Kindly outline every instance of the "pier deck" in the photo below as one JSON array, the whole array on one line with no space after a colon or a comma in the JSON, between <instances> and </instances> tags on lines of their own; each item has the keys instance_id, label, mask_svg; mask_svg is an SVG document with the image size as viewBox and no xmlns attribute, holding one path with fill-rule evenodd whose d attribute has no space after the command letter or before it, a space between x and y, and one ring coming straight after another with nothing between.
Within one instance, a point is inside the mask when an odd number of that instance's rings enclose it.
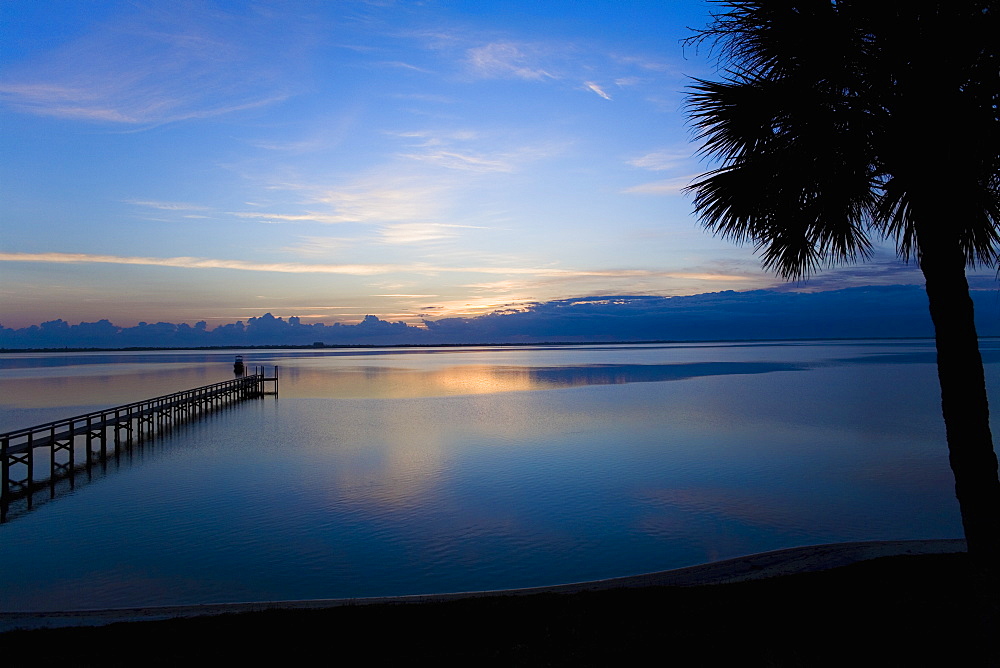
<instances>
[{"instance_id":1,"label":"pier deck","mask_svg":"<svg viewBox=\"0 0 1000 668\"><path fill-rule=\"evenodd\" d=\"M273 367L273 374L267 375L263 367L257 367L255 373L218 383L92 412L0 434L0 521L5 521L9 504L14 500L27 497L30 508L32 493L47 485L54 491L56 482L73 476L80 469L89 470L96 463L104 463L110 455L117 456L137 443L149 440L153 435L178 422L190 420L224 405L278 393L277 367ZM48 472L38 470L36 450L42 450L41 459L48 459ZM78 453L84 461L78 463Z\"/></svg>"}]
</instances>

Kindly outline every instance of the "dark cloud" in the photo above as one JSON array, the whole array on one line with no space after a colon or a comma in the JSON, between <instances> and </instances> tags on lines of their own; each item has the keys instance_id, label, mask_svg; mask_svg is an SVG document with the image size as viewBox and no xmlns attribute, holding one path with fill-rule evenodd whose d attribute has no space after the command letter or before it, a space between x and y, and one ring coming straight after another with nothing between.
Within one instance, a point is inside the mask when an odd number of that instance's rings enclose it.
<instances>
[{"instance_id":1,"label":"dark cloud","mask_svg":"<svg viewBox=\"0 0 1000 668\"><path fill-rule=\"evenodd\" d=\"M551 301L518 313L497 313L476 318L444 319L426 323L430 332L447 339L463 338L474 341L597 341L758 339L927 336L933 333L922 288L914 285L858 288L821 292L788 292L769 290L742 292L730 291L679 297L620 296Z\"/></svg>"},{"instance_id":2,"label":"dark cloud","mask_svg":"<svg viewBox=\"0 0 1000 668\"><path fill-rule=\"evenodd\" d=\"M901 284L908 284L921 287L924 283L923 276L915 262L905 263L896 258L878 258L860 264L838 267L819 273L805 280L788 282L778 281L768 288L780 292L803 291L824 291L837 290L860 286L870 287L875 286L897 286Z\"/></svg>"},{"instance_id":3,"label":"dark cloud","mask_svg":"<svg viewBox=\"0 0 1000 668\"><path fill-rule=\"evenodd\" d=\"M268 314L208 329L203 321L194 325L144 322L129 328L118 327L106 320L72 325L60 319L17 330L0 327L0 346L8 349L82 347L191 347L214 346L345 344L389 345L394 344L584 342L896 337L924 337L934 335L923 288L915 285L872 286L813 292L782 290L730 291L673 297L623 295L566 299L534 304L522 310L506 309L478 317L424 320L424 328L386 321L370 314L356 325L303 324L297 316L285 319ZM995 281L985 290L973 290L980 335L1000 336L1000 295Z\"/></svg>"}]
</instances>

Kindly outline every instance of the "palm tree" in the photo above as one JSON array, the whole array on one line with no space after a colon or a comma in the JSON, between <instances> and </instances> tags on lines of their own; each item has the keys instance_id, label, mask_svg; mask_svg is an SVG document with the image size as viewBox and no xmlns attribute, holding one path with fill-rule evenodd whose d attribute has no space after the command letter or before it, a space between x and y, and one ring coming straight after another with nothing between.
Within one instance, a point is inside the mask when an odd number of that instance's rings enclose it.
<instances>
[{"instance_id":1,"label":"palm tree","mask_svg":"<svg viewBox=\"0 0 1000 668\"><path fill-rule=\"evenodd\" d=\"M903 260L916 259L924 276L936 338L938 370L947 440L969 553L979 564L993 568L1000 562L1000 492L983 371L965 268L996 265L1000 255L1000 56L1000 1L840 0L723 1L708 27L687 42L708 45L719 58L722 81L695 80L688 95L688 111L705 154L722 164L691 185L696 211L706 228L724 237L754 244L765 266L786 279L804 278L825 265L868 259L874 240L892 240Z\"/></svg>"}]
</instances>

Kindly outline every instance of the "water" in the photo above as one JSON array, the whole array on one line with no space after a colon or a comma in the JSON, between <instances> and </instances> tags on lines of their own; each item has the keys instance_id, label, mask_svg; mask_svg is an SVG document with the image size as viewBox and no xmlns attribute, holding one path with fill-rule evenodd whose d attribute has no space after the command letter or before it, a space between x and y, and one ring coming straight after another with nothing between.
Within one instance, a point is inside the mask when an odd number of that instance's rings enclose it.
<instances>
[{"instance_id":1,"label":"water","mask_svg":"<svg viewBox=\"0 0 1000 668\"><path fill-rule=\"evenodd\" d=\"M280 366L281 396L237 404L175 430L67 486L0 526L0 611L373 596L511 588L604 578L673 568L772 549L838 541L962 537L945 445L931 341L422 349L333 351L243 351L249 363ZM233 352L0 354L0 429L7 430L230 378ZM996 404L998 345L984 344L989 388Z\"/></svg>"}]
</instances>

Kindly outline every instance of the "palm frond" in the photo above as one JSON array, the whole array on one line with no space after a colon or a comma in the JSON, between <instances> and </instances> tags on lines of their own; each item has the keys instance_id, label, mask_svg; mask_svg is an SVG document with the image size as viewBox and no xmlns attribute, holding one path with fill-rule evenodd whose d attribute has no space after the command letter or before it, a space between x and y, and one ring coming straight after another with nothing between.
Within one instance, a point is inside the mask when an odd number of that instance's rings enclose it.
<instances>
[{"instance_id":1,"label":"palm frond","mask_svg":"<svg viewBox=\"0 0 1000 668\"><path fill-rule=\"evenodd\" d=\"M697 214L708 230L739 243L753 243L765 266L787 278L807 275L825 263L852 262L867 257L871 248L870 233L894 239L904 260L919 256L921 244L944 238L960 246L969 264L994 266L1000 259L1000 42L1000 1L938 2L873 2L869 0L720 0L711 25L689 41L711 44L724 68L720 82L695 78L687 98L687 111L704 156L721 164L690 186ZM941 52L932 48L945 35L962 36Z\"/></svg>"},{"instance_id":2,"label":"palm frond","mask_svg":"<svg viewBox=\"0 0 1000 668\"><path fill-rule=\"evenodd\" d=\"M871 221L876 201L871 188L876 173L870 154L866 116L837 105L834 97L822 90L800 91L787 80L772 81L740 77L721 82L696 81L687 102L704 154L721 160L725 164L688 187L694 194L695 211L707 228L738 243L753 242L765 267L788 279L810 275L823 265L854 262L869 256L871 243L865 230Z\"/></svg>"},{"instance_id":3,"label":"palm frond","mask_svg":"<svg viewBox=\"0 0 1000 668\"><path fill-rule=\"evenodd\" d=\"M764 266L785 278L807 277L825 265L855 262L870 256L871 242L866 231L875 203L865 175L854 178L854 187L823 187L815 181L816 174L792 156L762 153L713 171L688 187L694 194L695 211L708 230L737 243L752 243Z\"/></svg>"}]
</instances>

